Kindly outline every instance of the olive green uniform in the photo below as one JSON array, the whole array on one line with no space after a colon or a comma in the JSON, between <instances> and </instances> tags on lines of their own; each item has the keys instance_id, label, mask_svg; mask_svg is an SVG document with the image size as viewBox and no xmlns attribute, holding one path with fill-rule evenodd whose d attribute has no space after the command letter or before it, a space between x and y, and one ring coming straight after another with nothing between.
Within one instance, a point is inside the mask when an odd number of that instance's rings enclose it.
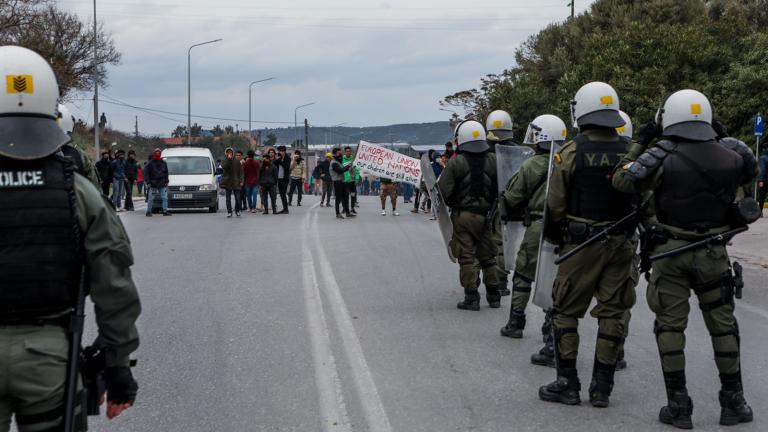
<instances>
[{"instance_id":1,"label":"olive green uniform","mask_svg":"<svg viewBox=\"0 0 768 432\"><path fill-rule=\"evenodd\" d=\"M652 262L650 281L646 296L650 308L656 315L654 329L669 399L673 400L676 391L686 392L685 365L685 334L690 310L689 299L692 290L696 295L707 329L710 334L717 368L719 372L723 390L720 395L720 401L724 409L732 402L722 392L739 393L743 405L740 363L740 341L738 324L734 315L733 282L729 258L724 244L713 244ZM722 226L693 230L660 222L658 215L660 208L656 200L663 183L665 167L663 163L643 178L633 178L629 170L634 162L646 149L636 143L617 168L613 181L614 187L627 191L638 190L648 201L644 221L649 241L647 253L653 255L669 251L732 229L731 225L726 222ZM737 170L730 172L730 177L739 179L744 186L753 180L749 173L757 170L744 165L742 174ZM725 170L736 156L716 158L717 163ZM695 208L692 212L712 212L711 208ZM742 419L738 421L751 421L751 410L748 420ZM736 195L735 189L726 192ZM738 422L734 414L733 423Z\"/></svg>"},{"instance_id":2,"label":"olive green uniform","mask_svg":"<svg viewBox=\"0 0 768 432\"><path fill-rule=\"evenodd\" d=\"M98 337L94 345L103 348L107 368L129 366L129 356L139 346L139 337L135 324L141 310L138 292L133 282L130 269L133 259L130 242L121 222L109 203L89 180L76 174L74 185L79 225L83 238L90 296L95 306L95 317L98 328ZM0 329L0 418L0 432L9 432L11 416L15 414L19 432L34 432L52 429L62 422L69 335L64 327L52 325L2 325Z\"/></svg>"},{"instance_id":3,"label":"olive green uniform","mask_svg":"<svg viewBox=\"0 0 768 432\"><path fill-rule=\"evenodd\" d=\"M592 244L559 265L553 288L553 327L558 378L567 379L569 389L580 390L576 366L579 344L578 323L585 315L594 296L597 303L590 314L598 320L598 327L592 383L590 387L590 399L610 396L619 354L627 331L629 311L636 301L635 287L639 276L635 258L637 245L632 226L624 230L611 233L604 241ZM600 175L595 181L594 172L604 170L610 173L625 150L625 145L614 129L591 129L582 131L573 141L566 143L556 155L549 190L548 202L549 214L547 224L562 228L563 238L557 240L562 244L560 255L566 253L603 228L624 216L615 213L627 211L632 197L614 190L608 181L609 176ZM592 213L614 213L614 216L600 216L599 220L575 216L572 208L584 209L589 200L591 207L603 209ZM580 192L578 188L586 185L589 169L592 173L591 182L602 182L592 189ZM541 398L547 400L545 393L557 387L556 382L539 390ZM582 175L575 176L578 163L583 165Z\"/></svg>"},{"instance_id":4,"label":"olive green uniform","mask_svg":"<svg viewBox=\"0 0 768 432\"><path fill-rule=\"evenodd\" d=\"M506 208L506 214L530 213L531 224L527 226L516 260L513 279L512 308L519 311L524 311L528 303L531 292L531 285L534 280L538 256L539 244L543 226L541 222L546 191L545 185L548 168L549 153L541 153L530 158L525 161L518 172L511 179L506 189L502 195L502 203Z\"/></svg>"},{"instance_id":5,"label":"olive green uniform","mask_svg":"<svg viewBox=\"0 0 768 432\"><path fill-rule=\"evenodd\" d=\"M477 292L480 278L480 274L475 262L479 262L489 302L494 298L498 303L498 272L496 268L497 247L492 238L492 225L486 220L496 193L496 161L495 154L491 152L478 156L460 154L451 159L438 180L438 185L448 206L452 208L453 236L451 243L452 251L460 266L460 281L467 297L479 297ZM471 176L470 165L466 157L484 157L483 170L485 181L482 193L474 196L465 183Z\"/></svg>"}]
</instances>

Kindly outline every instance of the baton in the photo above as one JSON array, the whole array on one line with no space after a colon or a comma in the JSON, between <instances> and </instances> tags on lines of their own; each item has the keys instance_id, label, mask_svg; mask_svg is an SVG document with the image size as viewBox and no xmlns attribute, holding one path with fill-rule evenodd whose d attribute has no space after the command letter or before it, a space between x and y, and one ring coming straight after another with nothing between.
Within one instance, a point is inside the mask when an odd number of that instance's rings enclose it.
<instances>
[{"instance_id":1,"label":"baton","mask_svg":"<svg viewBox=\"0 0 768 432\"><path fill-rule=\"evenodd\" d=\"M577 246L568 252L560 256L555 260L555 264L558 265L592 244L600 240L617 227L625 223L638 215L639 209L637 209L629 214L605 228L598 233Z\"/></svg>"},{"instance_id":2,"label":"baton","mask_svg":"<svg viewBox=\"0 0 768 432\"><path fill-rule=\"evenodd\" d=\"M650 257L650 261L653 262L665 258L678 255L685 252L712 244L725 243L731 240L731 238L738 234L749 230L748 226L745 226L715 235L699 241L668 251Z\"/></svg>"}]
</instances>

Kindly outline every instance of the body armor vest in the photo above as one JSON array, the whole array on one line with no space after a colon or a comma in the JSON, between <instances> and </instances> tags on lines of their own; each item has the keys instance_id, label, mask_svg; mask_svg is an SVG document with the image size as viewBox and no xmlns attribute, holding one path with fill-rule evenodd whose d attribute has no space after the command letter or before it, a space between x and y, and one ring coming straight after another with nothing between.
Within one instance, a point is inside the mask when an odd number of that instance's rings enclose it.
<instances>
[{"instance_id":1,"label":"body armor vest","mask_svg":"<svg viewBox=\"0 0 768 432\"><path fill-rule=\"evenodd\" d=\"M80 233L76 217L74 187L74 164L69 160L60 156L51 156L32 161L13 160L0 156L0 323L23 322L59 314L72 308L76 301L83 264Z\"/></svg>"},{"instance_id":2,"label":"body armor vest","mask_svg":"<svg viewBox=\"0 0 768 432\"><path fill-rule=\"evenodd\" d=\"M460 181L456 183L456 192L452 201L457 204L460 208L477 213L484 213L490 210L492 204L495 198L495 192L497 188L495 173L489 172L496 164L489 161L491 153L488 152L483 154L463 154L469 169ZM478 192L477 188L473 188L472 168L470 158L478 158L482 160L482 186Z\"/></svg>"},{"instance_id":3,"label":"body armor vest","mask_svg":"<svg viewBox=\"0 0 768 432\"><path fill-rule=\"evenodd\" d=\"M631 212L632 208L632 195L618 191L612 185L612 176L614 169L625 153L624 141L604 142L591 141L584 135L578 135L575 139L576 144L575 169L570 179L568 194L568 204L567 213L574 216L599 222L614 221L619 220Z\"/></svg>"},{"instance_id":4,"label":"body armor vest","mask_svg":"<svg viewBox=\"0 0 768 432\"><path fill-rule=\"evenodd\" d=\"M663 172L661 186L655 190L656 211L659 222L676 227L689 230L701 230L728 225L728 215L741 179L743 162L740 156L714 141L691 143L679 143L674 151L667 155L663 162Z\"/></svg>"}]
</instances>

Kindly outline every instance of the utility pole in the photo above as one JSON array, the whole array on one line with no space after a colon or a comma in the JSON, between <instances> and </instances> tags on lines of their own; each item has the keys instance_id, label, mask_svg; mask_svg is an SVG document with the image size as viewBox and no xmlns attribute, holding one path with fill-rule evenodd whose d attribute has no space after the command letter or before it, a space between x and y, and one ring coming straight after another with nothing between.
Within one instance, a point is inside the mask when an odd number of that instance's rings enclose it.
<instances>
[{"instance_id":1,"label":"utility pole","mask_svg":"<svg viewBox=\"0 0 768 432\"><path fill-rule=\"evenodd\" d=\"M575 0L571 0L570 4L571 10L571 18L574 18L575 16Z\"/></svg>"},{"instance_id":2,"label":"utility pole","mask_svg":"<svg viewBox=\"0 0 768 432\"><path fill-rule=\"evenodd\" d=\"M135 138L138 139L139 137L138 120L138 116L135 116Z\"/></svg>"},{"instance_id":3,"label":"utility pole","mask_svg":"<svg viewBox=\"0 0 768 432\"><path fill-rule=\"evenodd\" d=\"M304 122L304 135L305 153L308 153L309 148L309 139L308 141L309 131L308 121L305 117Z\"/></svg>"},{"instance_id":4,"label":"utility pole","mask_svg":"<svg viewBox=\"0 0 768 432\"><path fill-rule=\"evenodd\" d=\"M96 0L93 0L93 18L94 22L93 24L94 38L93 36L94 44L93 74L94 84L94 140L97 161L100 157L99 123L98 114L98 47L98 36L97 29Z\"/></svg>"}]
</instances>

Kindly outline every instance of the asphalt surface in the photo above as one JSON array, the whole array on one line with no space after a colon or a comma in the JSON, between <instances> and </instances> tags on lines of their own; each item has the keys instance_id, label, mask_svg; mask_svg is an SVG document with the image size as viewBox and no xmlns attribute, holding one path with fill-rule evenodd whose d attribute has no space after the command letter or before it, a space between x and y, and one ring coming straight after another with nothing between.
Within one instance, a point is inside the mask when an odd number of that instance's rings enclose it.
<instances>
[{"instance_id":1,"label":"asphalt surface","mask_svg":"<svg viewBox=\"0 0 768 432\"><path fill-rule=\"evenodd\" d=\"M454 305L464 296L458 282L458 267L448 261L436 224L423 214L413 215L401 201L401 217L381 216L377 199L364 197L356 220L336 220L332 209L316 207L317 197L305 197L303 207L291 207L289 215L246 214L229 220L224 213L195 212L146 218L141 208L121 216L132 240L136 262L134 276L141 293L144 311L139 322L142 339L135 374L141 386L137 404L117 420L91 419L92 430L109 431L557 431L674 430L657 422L658 410L666 401L652 328L653 318L644 299L645 285L640 285L626 348L629 369L618 373L609 409L591 408L586 392L591 374L597 322L588 316L581 323L582 345L578 364L583 384L583 406L569 407L542 402L537 397L538 387L554 379L554 370L529 364L529 355L540 348L543 314L531 305L524 339L505 339L497 333L508 317L509 296L500 310L458 311ZM768 384L765 336L768 331L768 285L759 257L768 255L758 246L745 267L746 289L737 309L742 335L742 359L746 398L756 412L754 423L722 430L761 431L768 429ZM710 342L698 308L693 305L687 338L688 382L694 405L694 425L700 431L719 430L718 380Z\"/></svg>"}]
</instances>

